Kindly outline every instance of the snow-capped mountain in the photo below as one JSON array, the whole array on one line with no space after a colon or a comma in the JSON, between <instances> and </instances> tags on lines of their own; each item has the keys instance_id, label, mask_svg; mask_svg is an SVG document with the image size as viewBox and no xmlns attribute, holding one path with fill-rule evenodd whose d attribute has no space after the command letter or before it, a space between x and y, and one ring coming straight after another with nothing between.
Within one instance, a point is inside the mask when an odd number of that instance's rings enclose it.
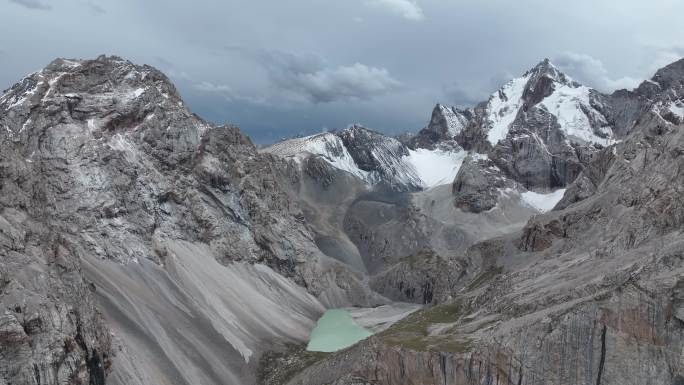
<instances>
[{"instance_id":1,"label":"snow-capped mountain","mask_svg":"<svg viewBox=\"0 0 684 385\"><path fill-rule=\"evenodd\" d=\"M268 147L266 151L279 156L293 158L300 162L310 155L319 156L327 161L336 168L350 173L362 179L369 180L369 172L361 169L357 164L338 135L331 133L322 133L305 137L292 139L280 142Z\"/></svg>"},{"instance_id":2,"label":"snow-capped mountain","mask_svg":"<svg viewBox=\"0 0 684 385\"><path fill-rule=\"evenodd\" d=\"M346 129L286 140L275 144L263 150L270 153L295 160L300 163L311 156L319 156L335 168L349 173L363 180L370 186L382 186L395 191L413 191L450 183L456 175L466 153L461 147L451 148L425 149L421 148L411 149L395 138L373 131L358 125L352 125Z\"/></svg>"},{"instance_id":3,"label":"snow-capped mountain","mask_svg":"<svg viewBox=\"0 0 684 385\"><path fill-rule=\"evenodd\" d=\"M510 81L474 108L463 109L437 104L433 110L428 125L415 135L396 139L356 125L341 131L288 140L269 147L266 151L302 160L304 154L321 156L334 167L352 174L364 180L371 186L382 184L396 190L412 190L429 188L454 181L462 163L468 153L487 155L502 177L509 178L528 188L546 191L562 187L574 179L581 170L583 159L596 150L616 142L619 138L613 131L608 97L591 88L578 83L545 59L521 76ZM673 104L673 111L677 112L680 104Z\"/></svg>"},{"instance_id":4,"label":"snow-capped mountain","mask_svg":"<svg viewBox=\"0 0 684 385\"><path fill-rule=\"evenodd\" d=\"M611 97L578 83L562 72L546 58L521 76L511 80L491 95L488 100L479 104L473 109L460 110L439 105L435 108L429 125L409 141L415 147L432 148L440 144L454 141L463 148L487 155L500 170L501 175L520 183L526 188L546 191L563 187L576 178L590 154L619 140L626 130L614 130L614 119L611 115Z\"/></svg>"},{"instance_id":5,"label":"snow-capped mountain","mask_svg":"<svg viewBox=\"0 0 684 385\"><path fill-rule=\"evenodd\" d=\"M609 145L615 139L606 118L599 109L598 92L576 82L561 72L547 58L521 77L511 80L499 90L490 96L485 109L485 123L483 129L487 134L487 139L493 147L507 137L513 125L525 126L530 115L549 115L547 130L557 129L570 141L578 141L585 144Z\"/></svg>"}]
</instances>

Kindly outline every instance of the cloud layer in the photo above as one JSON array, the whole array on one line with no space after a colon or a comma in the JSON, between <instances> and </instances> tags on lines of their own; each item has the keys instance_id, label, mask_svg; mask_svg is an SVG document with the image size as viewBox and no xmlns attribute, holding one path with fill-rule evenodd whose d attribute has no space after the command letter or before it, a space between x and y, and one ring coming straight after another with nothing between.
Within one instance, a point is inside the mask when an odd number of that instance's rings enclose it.
<instances>
[{"instance_id":1,"label":"cloud layer","mask_svg":"<svg viewBox=\"0 0 684 385\"><path fill-rule=\"evenodd\" d=\"M11 2L25 7L31 9L35 9L46 10L51 9L51 6L47 3L40 0L8 0Z\"/></svg>"},{"instance_id":2,"label":"cloud layer","mask_svg":"<svg viewBox=\"0 0 684 385\"><path fill-rule=\"evenodd\" d=\"M605 92L623 88L630 89L635 88L644 79L637 79L630 77L613 78L606 69L602 61L589 55L570 52L566 52L555 58L553 62L565 72L584 84Z\"/></svg>"},{"instance_id":3,"label":"cloud layer","mask_svg":"<svg viewBox=\"0 0 684 385\"><path fill-rule=\"evenodd\" d=\"M423 11L415 2L408 0L369 0L368 4L375 7L382 8L399 15L406 19L411 20L419 21L425 18Z\"/></svg>"},{"instance_id":4,"label":"cloud layer","mask_svg":"<svg viewBox=\"0 0 684 385\"><path fill-rule=\"evenodd\" d=\"M348 100L368 100L376 96L386 94L396 90L400 87L400 82L391 77L387 69L372 67L359 63L331 68L323 68L316 66L312 63L304 63L296 61L287 65L271 66L271 77L279 90L296 98L300 98L315 103L324 103Z\"/></svg>"},{"instance_id":5,"label":"cloud layer","mask_svg":"<svg viewBox=\"0 0 684 385\"><path fill-rule=\"evenodd\" d=\"M192 110L211 121L236 123L259 143L299 133L314 133L326 128L339 128L355 121L388 133L418 130L425 125L436 102L470 107L483 100L513 76L519 76L547 56L573 78L604 91L631 86L648 77L659 67L684 56L684 27L678 15L684 14L684 1L652 0L645 7L643 0L604 1L578 0L561 4L544 0L301 0L248 2L235 0L119 0L105 3L101 0L1 0L0 44L2 59L0 88L7 88L23 76L42 67L56 57L93 58L103 53L120 55L135 62L154 65L170 76Z\"/></svg>"}]
</instances>

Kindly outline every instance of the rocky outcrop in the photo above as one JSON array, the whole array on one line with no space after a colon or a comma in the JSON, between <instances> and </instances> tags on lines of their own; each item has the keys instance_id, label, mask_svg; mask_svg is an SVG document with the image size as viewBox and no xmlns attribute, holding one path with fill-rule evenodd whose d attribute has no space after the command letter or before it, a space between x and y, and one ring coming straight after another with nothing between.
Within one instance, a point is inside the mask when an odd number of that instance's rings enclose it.
<instances>
[{"instance_id":1,"label":"rocky outcrop","mask_svg":"<svg viewBox=\"0 0 684 385\"><path fill-rule=\"evenodd\" d=\"M454 261L443 257L430 250L424 250L407 257L371 278L370 285L375 291L395 301L428 304L443 302L446 298L440 297L455 290L465 273L465 266L460 265L458 261Z\"/></svg>"},{"instance_id":2,"label":"rocky outcrop","mask_svg":"<svg viewBox=\"0 0 684 385\"><path fill-rule=\"evenodd\" d=\"M338 133L349 153L361 170L373 173L374 184L380 184L380 188L384 188L393 191L412 191L419 190L422 186L420 179L412 168L401 159L409 155L408 148L395 139L358 125L354 125Z\"/></svg>"},{"instance_id":3,"label":"rocky outcrop","mask_svg":"<svg viewBox=\"0 0 684 385\"><path fill-rule=\"evenodd\" d=\"M469 212L478 213L492 209L498 202L501 191L507 187L512 187L512 182L504 177L501 173L499 168L486 158L476 158L469 155L464 161L452 185L452 193L455 206Z\"/></svg>"},{"instance_id":4,"label":"rocky outcrop","mask_svg":"<svg viewBox=\"0 0 684 385\"><path fill-rule=\"evenodd\" d=\"M34 216L41 207L31 207L26 211L3 203L0 218L0 255L2 259L0 270L0 301L3 310L0 321L0 382L10 384L65 384L69 383L104 384L106 376L110 371L113 352L109 333L98 310L92 292L97 288L82 277L79 261L85 252L83 247L73 242L72 234L64 235L65 227L55 226ZM44 182L34 179L31 183L38 185ZM8 166L7 158L1 164Z\"/></svg>"},{"instance_id":5,"label":"rocky outcrop","mask_svg":"<svg viewBox=\"0 0 684 385\"><path fill-rule=\"evenodd\" d=\"M322 157L313 155L306 158L304 168L304 172L310 177L317 181L325 189L329 188L334 182L336 173L332 166L326 161Z\"/></svg>"},{"instance_id":6,"label":"rocky outcrop","mask_svg":"<svg viewBox=\"0 0 684 385\"><path fill-rule=\"evenodd\" d=\"M425 235L425 227L421 217L412 206L405 195L378 192L366 194L358 198L346 212L344 220L344 231L355 244L369 273L374 274L410 255L418 252L429 247L429 239Z\"/></svg>"},{"instance_id":7,"label":"rocky outcrop","mask_svg":"<svg viewBox=\"0 0 684 385\"><path fill-rule=\"evenodd\" d=\"M442 145L446 142L451 142L467 128L473 116L474 112L470 109L460 110L454 107L449 107L437 104L434 108L429 122L427 126L419 131L416 135L409 137L404 140L411 148L433 148L437 145Z\"/></svg>"}]
</instances>

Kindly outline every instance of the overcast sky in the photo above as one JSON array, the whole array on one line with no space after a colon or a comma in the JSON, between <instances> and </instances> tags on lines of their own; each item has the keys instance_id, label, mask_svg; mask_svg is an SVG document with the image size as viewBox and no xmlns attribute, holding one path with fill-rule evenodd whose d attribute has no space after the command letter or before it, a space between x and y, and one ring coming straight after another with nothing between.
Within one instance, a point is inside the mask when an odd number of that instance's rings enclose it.
<instances>
[{"instance_id":1,"label":"overcast sky","mask_svg":"<svg viewBox=\"0 0 684 385\"><path fill-rule=\"evenodd\" d=\"M485 99L509 78L520 75L546 56L575 79L604 91L633 86L660 67L684 56L684 1L678 0L247 0L0 0L0 86L3 90L28 73L43 67L56 57L92 58L102 53L115 54L141 64L150 64L169 74L192 110L210 121L236 123L258 143L360 123L377 130L392 133L417 130L425 125L436 102L467 107Z\"/></svg>"}]
</instances>

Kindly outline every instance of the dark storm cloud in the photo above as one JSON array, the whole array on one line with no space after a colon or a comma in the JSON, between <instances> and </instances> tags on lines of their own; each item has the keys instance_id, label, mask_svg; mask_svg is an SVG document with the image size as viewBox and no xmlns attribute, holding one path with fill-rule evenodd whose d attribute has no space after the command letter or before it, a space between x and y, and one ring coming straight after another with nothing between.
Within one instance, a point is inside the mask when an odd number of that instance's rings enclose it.
<instances>
[{"instance_id":1,"label":"dark storm cloud","mask_svg":"<svg viewBox=\"0 0 684 385\"><path fill-rule=\"evenodd\" d=\"M628 86L651 76L657 68L681 57L684 28L678 17L684 13L684 2L672 0L622 0L579 0L561 3L545 0L320 0L257 1L119 0L112 2L91 0L0 0L0 47L6 51L0 66L0 88L6 88L26 74L41 68L55 57L94 57L102 53L117 54L135 62L156 65L172 79L191 108L209 120L236 123L261 142L302 132L310 133L358 122L388 133L414 131L425 125L436 102L470 107L486 99L499 87L548 56L572 78L605 91Z\"/></svg>"},{"instance_id":2,"label":"dark storm cloud","mask_svg":"<svg viewBox=\"0 0 684 385\"><path fill-rule=\"evenodd\" d=\"M268 55L270 61L267 65L273 84L286 94L315 103L325 103L343 100L365 100L397 90L400 86L400 82L393 78L387 69L372 67L359 63L334 67L325 67L322 59L312 56L298 56L290 54Z\"/></svg>"},{"instance_id":3,"label":"dark storm cloud","mask_svg":"<svg viewBox=\"0 0 684 385\"><path fill-rule=\"evenodd\" d=\"M51 9L51 6L46 2L39 0L8 0L11 2L25 7L31 9L46 10Z\"/></svg>"},{"instance_id":4,"label":"dark storm cloud","mask_svg":"<svg viewBox=\"0 0 684 385\"><path fill-rule=\"evenodd\" d=\"M285 102L290 103L326 103L351 100L369 100L377 96L400 90L401 83L392 77L387 69L374 67L357 62L352 64L335 66L327 63L325 59L312 53L298 54L276 50L253 49L237 46L226 47L227 52L235 53L253 61L255 66L263 67L269 79L269 86L275 89L270 96L265 93L258 99L261 103L268 99L275 103ZM204 81L196 84L196 88L209 92L217 92L235 99L237 95L231 86ZM256 99L253 95L250 99Z\"/></svg>"}]
</instances>

